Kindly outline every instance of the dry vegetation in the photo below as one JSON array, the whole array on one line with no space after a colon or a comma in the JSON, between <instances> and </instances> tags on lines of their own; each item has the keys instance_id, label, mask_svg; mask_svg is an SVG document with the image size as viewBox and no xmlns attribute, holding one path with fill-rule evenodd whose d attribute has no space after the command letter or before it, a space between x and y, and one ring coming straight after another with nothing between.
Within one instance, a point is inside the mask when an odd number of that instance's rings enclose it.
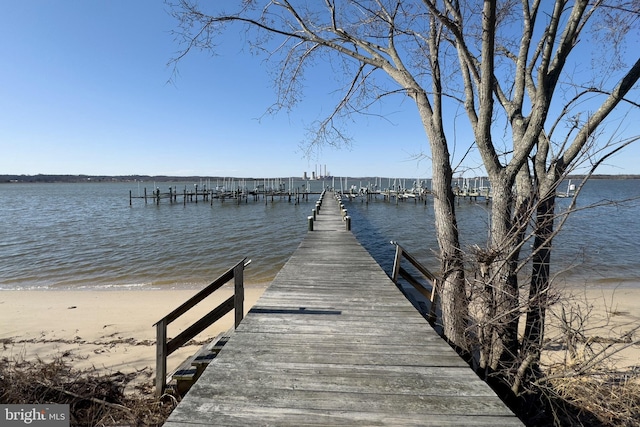
<instances>
[{"instance_id":1,"label":"dry vegetation","mask_svg":"<svg viewBox=\"0 0 640 427\"><path fill-rule=\"evenodd\" d=\"M543 351L543 375L531 384L531 391L535 392L545 408L545 421L539 425L551 423L558 426L573 425L596 426L640 426L640 365L623 354L629 350L632 358L638 353L632 350L640 345L638 334L640 327L635 319L629 318L620 321L617 317L625 317L607 302L590 301L577 295L572 295L569 301L565 300L551 307L551 317L548 324L548 334ZM605 304L603 309L597 305Z\"/></svg>"},{"instance_id":2,"label":"dry vegetation","mask_svg":"<svg viewBox=\"0 0 640 427\"><path fill-rule=\"evenodd\" d=\"M551 408L551 415L557 425L591 425L614 426L640 426L640 374L637 370L626 372L617 372L606 369L593 368L589 371L577 376L572 376L570 371L562 370L555 372L550 372L549 379L540 385L540 390L552 404Z\"/></svg>"},{"instance_id":3,"label":"dry vegetation","mask_svg":"<svg viewBox=\"0 0 640 427\"><path fill-rule=\"evenodd\" d=\"M70 425L75 426L161 426L177 404L176 398L167 393L159 399L154 396L151 373L148 369L128 374L117 372L106 374L95 369L76 370L60 357L50 362L40 360L32 361L1 359L0 364L0 402L4 404L30 404L53 403L70 405Z\"/></svg>"}]
</instances>

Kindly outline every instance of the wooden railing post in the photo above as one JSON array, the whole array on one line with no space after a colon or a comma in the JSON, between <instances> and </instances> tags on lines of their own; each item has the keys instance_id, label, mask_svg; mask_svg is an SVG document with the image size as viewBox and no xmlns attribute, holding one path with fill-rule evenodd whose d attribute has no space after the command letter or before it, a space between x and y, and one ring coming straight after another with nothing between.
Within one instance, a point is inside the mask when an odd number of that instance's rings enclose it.
<instances>
[{"instance_id":1,"label":"wooden railing post","mask_svg":"<svg viewBox=\"0 0 640 427\"><path fill-rule=\"evenodd\" d=\"M393 282L397 284L400 277L404 279L416 289L420 293L430 301L430 308L426 319L433 325L436 319L436 307L438 299L438 278L414 258L410 253L405 251L397 242L391 241L390 243L396 246L393 269L391 278ZM431 291L424 288L421 283L416 280L409 272L401 267L401 261L403 257L419 271L427 280L431 282Z\"/></svg>"},{"instance_id":2,"label":"wooden railing post","mask_svg":"<svg viewBox=\"0 0 640 427\"><path fill-rule=\"evenodd\" d=\"M235 327L238 327L244 316L244 295L243 270L251 261L245 258L191 298L155 324L156 328L156 396L162 396L166 385L167 367L167 357L191 339L235 308ZM167 341L167 326L216 290L220 288L231 280L234 277L234 295L229 298L176 336Z\"/></svg>"},{"instance_id":3,"label":"wooden railing post","mask_svg":"<svg viewBox=\"0 0 640 427\"><path fill-rule=\"evenodd\" d=\"M244 294L243 277L244 263L239 263L234 269L234 283L235 287L234 298L235 324L235 328L238 327L243 318L244 312Z\"/></svg>"},{"instance_id":4,"label":"wooden railing post","mask_svg":"<svg viewBox=\"0 0 640 427\"><path fill-rule=\"evenodd\" d=\"M436 320L436 308L438 301L439 296L438 283L437 279L433 281L431 296L431 303L429 312L428 317L428 321L430 324L434 324Z\"/></svg>"},{"instance_id":5,"label":"wooden railing post","mask_svg":"<svg viewBox=\"0 0 640 427\"><path fill-rule=\"evenodd\" d=\"M159 321L156 325L156 378L155 382L156 388L156 396L159 397L163 394L166 382L166 374L167 344L166 340L167 336L167 321L166 318Z\"/></svg>"},{"instance_id":6,"label":"wooden railing post","mask_svg":"<svg viewBox=\"0 0 640 427\"><path fill-rule=\"evenodd\" d=\"M395 254L393 267L392 274L392 282L397 283L400 267L402 255L403 252L402 247L392 240L390 243L396 246L396 250Z\"/></svg>"}]
</instances>

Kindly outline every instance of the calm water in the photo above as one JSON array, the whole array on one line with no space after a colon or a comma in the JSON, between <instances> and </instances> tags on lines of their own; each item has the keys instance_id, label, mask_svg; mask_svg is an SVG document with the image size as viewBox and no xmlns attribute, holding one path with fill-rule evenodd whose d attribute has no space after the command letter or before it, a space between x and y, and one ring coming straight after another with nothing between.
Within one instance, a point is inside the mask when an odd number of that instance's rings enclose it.
<instances>
[{"instance_id":1,"label":"calm water","mask_svg":"<svg viewBox=\"0 0 640 427\"><path fill-rule=\"evenodd\" d=\"M2 184L0 190L0 289L95 288L141 288L198 287L206 284L244 257L253 259L245 274L247 283L264 283L272 279L306 234L307 220L318 196L313 195L299 204L282 199L253 201L239 205L231 201L207 203L170 204L164 199L159 206L136 199L130 208L128 196L130 189L136 196L146 185L151 193L152 183L84 183L80 184ZM605 200L637 199L628 202L578 212L570 220L565 230L554 242L559 249L553 255L565 267L574 266L567 277L572 281L640 286L640 266L638 237L640 233L640 180L593 180L579 197L579 207ZM426 205L409 202L397 204L384 202L381 198L370 203L347 202L355 235L386 270L390 271L394 249L388 242L394 239L436 270L437 262L431 252L437 248L433 231L432 199ZM482 243L486 235L488 217L486 204L462 201L459 206L461 230L468 240L465 244ZM318 191L329 182L314 181L311 190ZM154 183L164 192L173 183ZM560 199L560 207L568 205L569 199ZM180 192L185 183L175 184ZM350 180L348 185L361 184L355 180Z\"/></svg>"},{"instance_id":2,"label":"calm water","mask_svg":"<svg viewBox=\"0 0 640 427\"><path fill-rule=\"evenodd\" d=\"M586 283L611 286L618 285L640 287L640 179L624 180L593 180L587 183L577 199L576 211L569 218L563 230L553 241L554 249L552 260L554 272L562 272L561 276L566 282L574 285ZM425 206L411 202L395 204L354 202L348 207L352 220L352 230L387 273L391 273L395 248L388 242L395 240L436 272L440 267L434 254L437 250L437 243L433 229L434 220L431 198ZM489 207L483 202L473 203L461 199L457 209L459 225L463 247L475 244L482 246L486 245ZM558 198L558 211L566 211L572 199ZM594 205L602 205L591 209L584 208ZM526 246L522 254L528 253Z\"/></svg>"}]
</instances>

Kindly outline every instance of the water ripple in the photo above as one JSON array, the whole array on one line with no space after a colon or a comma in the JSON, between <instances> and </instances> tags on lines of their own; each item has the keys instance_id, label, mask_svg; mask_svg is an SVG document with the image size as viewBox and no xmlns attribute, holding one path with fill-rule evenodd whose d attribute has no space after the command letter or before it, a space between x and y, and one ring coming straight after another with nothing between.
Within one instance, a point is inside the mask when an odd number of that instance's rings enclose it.
<instances>
[{"instance_id":1,"label":"water ripple","mask_svg":"<svg viewBox=\"0 0 640 427\"><path fill-rule=\"evenodd\" d=\"M165 199L160 206L137 199L129 207L128 192L136 187L135 183L87 183L83 184L32 184L0 185L0 215L6 219L0 226L0 289L53 288L111 289L203 286L245 257L252 259L252 263L245 273L247 283L263 283L271 280L293 252L306 233L306 219L315 205L316 195L299 204L285 200L259 200L238 205L232 201L208 203L169 204ZM640 283L640 260L636 238L640 230L639 201L580 211L571 218L566 228L554 241L557 249L553 254L562 266L575 266L571 273L575 280L587 280L606 283ZM431 200L426 205L409 202L396 205L379 200L368 204L355 201L348 206L354 232L385 270L390 271L393 260L393 248L388 242L395 239L434 269L438 269ZM640 180L594 181L588 184L579 202L584 206L609 198L625 199L640 196ZM486 240L488 217L487 207L482 203L461 202L458 207L461 229L468 245ZM560 210L568 202L559 200ZM171 183L162 183L159 187L167 188Z\"/></svg>"}]
</instances>

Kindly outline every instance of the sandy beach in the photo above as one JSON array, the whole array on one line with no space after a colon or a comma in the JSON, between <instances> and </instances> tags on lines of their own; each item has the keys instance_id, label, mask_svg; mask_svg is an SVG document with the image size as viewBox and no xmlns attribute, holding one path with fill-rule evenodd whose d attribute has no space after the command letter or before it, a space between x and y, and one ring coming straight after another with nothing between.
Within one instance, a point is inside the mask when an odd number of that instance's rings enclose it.
<instances>
[{"instance_id":1,"label":"sandy beach","mask_svg":"<svg viewBox=\"0 0 640 427\"><path fill-rule=\"evenodd\" d=\"M106 373L119 371L125 373L155 369L155 323L196 293L199 290L111 290L103 291L80 290L12 291L0 291L0 353L0 357L12 360L33 360L37 358L47 361L59 356L76 368L81 369L94 367ZM226 285L168 326L168 336L173 337L233 294L230 285ZM185 346L170 355L166 362L169 373L198 349L204 342L233 327L233 312L232 312L193 339L201 344ZM268 285L245 286L245 313L257 301Z\"/></svg>"},{"instance_id":2,"label":"sandy beach","mask_svg":"<svg viewBox=\"0 0 640 427\"><path fill-rule=\"evenodd\" d=\"M154 323L198 291L196 290L119 290L99 291L48 290L44 291L0 291L1 358L32 360L38 358L45 360L60 357L79 369L94 367L105 372L130 372L142 370L153 372L155 365L155 332ZM620 343L613 344L619 348L625 347L617 356L618 366L623 369L637 364L640 359L640 346L636 343L640 338L640 334L636 329L640 324L640 289L575 289L571 291L573 301L580 301L582 314L590 313L590 323L585 333L594 341L609 345L620 338ZM170 325L168 336L174 336L229 296L233 290L226 286L208 298L191 312ZM233 313L231 313L194 339L202 343L233 327ZM168 358L168 371L174 369L186 358L198 349L199 345L184 346ZM266 289L266 285L246 287L245 312L255 303ZM556 327L549 327L547 333L550 338L559 333ZM563 357L564 351L558 351L554 358Z\"/></svg>"},{"instance_id":3,"label":"sandy beach","mask_svg":"<svg viewBox=\"0 0 640 427\"><path fill-rule=\"evenodd\" d=\"M561 298L572 303L564 306L564 315L561 305L557 304L548 312L545 336L548 343L547 351L543 353L543 362L565 364L569 365L595 357L599 360L606 355L612 355L605 363L600 363L598 368L605 369L610 367L623 371L635 366L640 366L640 289L621 287L594 288L590 287L576 287L566 289ZM577 328L581 332L574 337L577 353L576 357L572 361L567 350L567 334L562 325L566 322L561 319L569 320L573 328Z\"/></svg>"}]
</instances>

